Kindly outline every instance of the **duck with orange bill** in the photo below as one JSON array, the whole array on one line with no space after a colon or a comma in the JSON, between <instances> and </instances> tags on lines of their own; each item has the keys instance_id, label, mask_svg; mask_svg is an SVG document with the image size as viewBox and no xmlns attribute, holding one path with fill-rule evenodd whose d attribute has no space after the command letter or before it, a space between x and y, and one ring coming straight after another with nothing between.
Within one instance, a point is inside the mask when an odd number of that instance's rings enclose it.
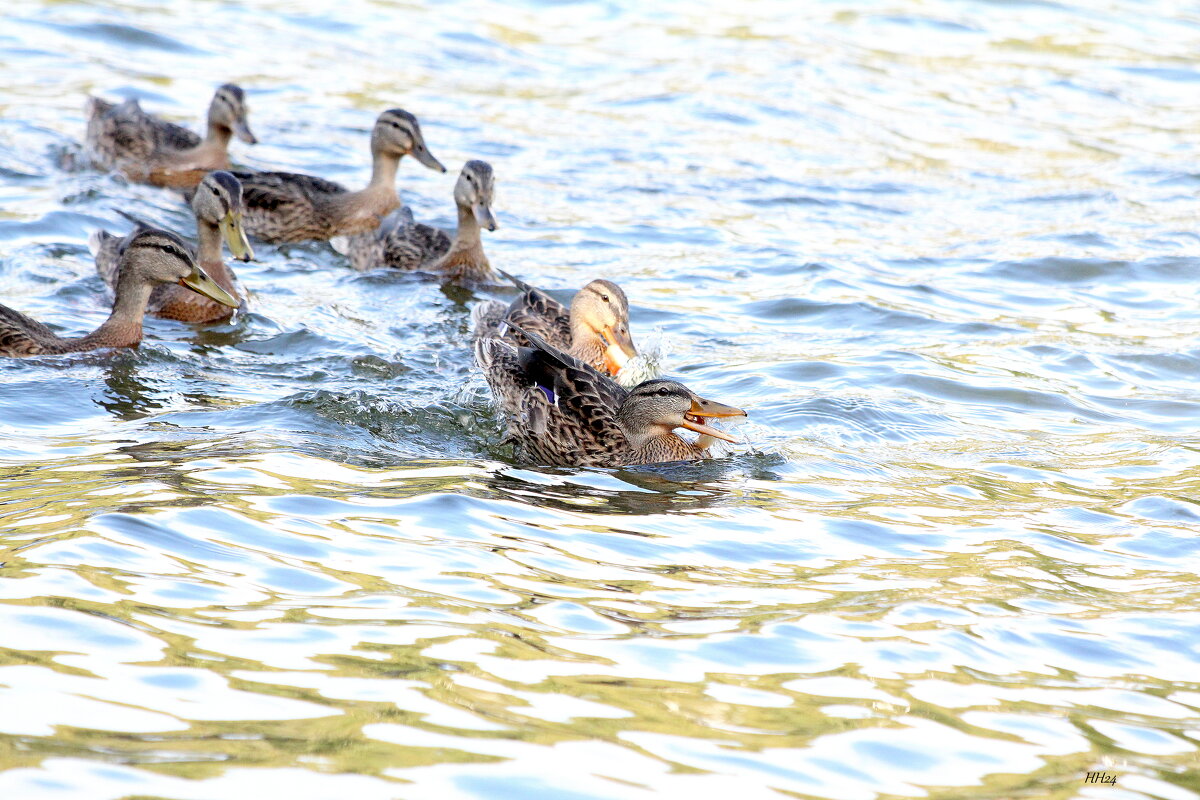
<instances>
[{"instance_id":1,"label":"duck with orange bill","mask_svg":"<svg viewBox=\"0 0 1200 800\"><path fill-rule=\"evenodd\" d=\"M504 272L500 272L522 292L507 306L495 300L480 304L472 312L474 339L499 338L514 345L526 346L531 343L522 331L532 331L551 347L561 350L620 382L619 372L638 353L629 330L629 302L623 290L613 282L603 279L593 280L575 293L568 308L541 290Z\"/></svg>"},{"instance_id":2,"label":"duck with orange bill","mask_svg":"<svg viewBox=\"0 0 1200 800\"><path fill-rule=\"evenodd\" d=\"M475 341L475 360L483 371L507 427L506 439L513 443L519 459L533 464L572 467L612 467L680 461L705 459L714 440L737 442L731 435L713 425L713 420L745 417L745 410L703 398L679 382L662 378L645 381L628 390L588 364L553 347L533 331L520 330L530 346L517 346L492 336ZM693 443L674 432L680 427L701 434Z\"/></svg>"}]
</instances>

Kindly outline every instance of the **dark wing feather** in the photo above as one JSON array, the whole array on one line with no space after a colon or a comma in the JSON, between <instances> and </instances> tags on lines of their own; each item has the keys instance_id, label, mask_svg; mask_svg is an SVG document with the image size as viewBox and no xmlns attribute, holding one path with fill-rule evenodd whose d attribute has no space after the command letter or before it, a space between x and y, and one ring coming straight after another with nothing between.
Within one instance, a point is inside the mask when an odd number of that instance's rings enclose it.
<instances>
[{"instance_id":1,"label":"dark wing feather","mask_svg":"<svg viewBox=\"0 0 1200 800\"><path fill-rule=\"evenodd\" d=\"M506 317L516 328L511 327L505 336L509 341L522 346L530 346L529 341L520 330L532 330L552 346L563 351L569 350L572 342L568 309L545 293L505 272L500 272L523 292L510 304Z\"/></svg>"},{"instance_id":2,"label":"dark wing feather","mask_svg":"<svg viewBox=\"0 0 1200 800\"><path fill-rule=\"evenodd\" d=\"M202 141L201 137L192 131L179 125L151 117L155 124L154 130L156 150L189 150L199 145Z\"/></svg>"},{"instance_id":3,"label":"dark wing feather","mask_svg":"<svg viewBox=\"0 0 1200 800\"><path fill-rule=\"evenodd\" d=\"M87 109L90 116L87 131L87 145L94 159L105 167L111 167L120 161L149 159L155 149L154 120L141 109L136 100L128 100L118 105L92 98Z\"/></svg>"},{"instance_id":4,"label":"dark wing feather","mask_svg":"<svg viewBox=\"0 0 1200 800\"><path fill-rule=\"evenodd\" d=\"M411 210L404 206L385 216L379 227L374 231L349 237L347 251L353 265L360 270L382 267L406 270L416 270L428 265L446 253L450 249L451 239L446 232L428 225L414 223Z\"/></svg>"},{"instance_id":5,"label":"dark wing feather","mask_svg":"<svg viewBox=\"0 0 1200 800\"><path fill-rule=\"evenodd\" d=\"M625 389L587 364L550 346L534 331L522 330L532 346L516 350L522 378L530 388L523 392L520 401L517 430L513 436L525 456L544 464L567 466L616 466L624 463L630 452L629 443L617 420L617 411L628 395ZM542 389L552 391L554 398L553 404ZM535 434L536 427L542 428L546 433Z\"/></svg>"},{"instance_id":6,"label":"dark wing feather","mask_svg":"<svg viewBox=\"0 0 1200 800\"><path fill-rule=\"evenodd\" d=\"M0 355L11 356L35 355L54 350L52 343L58 341L57 335L45 325L29 317L6 306L0 305Z\"/></svg>"},{"instance_id":7,"label":"dark wing feather","mask_svg":"<svg viewBox=\"0 0 1200 800\"><path fill-rule=\"evenodd\" d=\"M339 194L347 192L346 188L337 183L313 176L298 173L276 172L233 172L243 186L243 200L247 210L256 209L271 211L293 204L300 200L310 201L316 196L323 194Z\"/></svg>"}]
</instances>

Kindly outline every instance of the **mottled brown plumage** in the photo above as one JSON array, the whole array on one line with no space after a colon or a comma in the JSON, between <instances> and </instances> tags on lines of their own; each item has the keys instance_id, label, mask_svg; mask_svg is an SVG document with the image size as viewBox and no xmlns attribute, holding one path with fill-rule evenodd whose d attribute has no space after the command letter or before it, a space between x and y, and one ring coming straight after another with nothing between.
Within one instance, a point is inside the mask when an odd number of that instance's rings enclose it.
<instances>
[{"instance_id":1,"label":"mottled brown plumage","mask_svg":"<svg viewBox=\"0 0 1200 800\"><path fill-rule=\"evenodd\" d=\"M349 235L376 230L383 217L401 206L395 186L395 178L400 159L410 153L425 166L444 173L445 168L428 152L415 116L401 109L392 109L382 113L375 123L371 136L372 176L367 188L351 192L340 184L305 174L281 172L234 172L243 186L246 228L249 234L267 242L289 242L327 239L340 235Z\"/></svg>"},{"instance_id":2,"label":"mottled brown plumage","mask_svg":"<svg viewBox=\"0 0 1200 800\"><path fill-rule=\"evenodd\" d=\"M218 88L209 106L207 133L203 139L187 129L160 119L143 111L135 98L114 104L95 97L89 98L85 107L88 124L85 145L90 159L97 167L121 171L129 180L163 186L184 187L195 186L209 170L229 168L228 145L233 135L253 145L257 141L249 129L246 118L248 111L243 90L234 84L226 84Z\"/></svg>"},{"instance_id":3,"label":"mottled brown plumage","mask_svg":"<svg viewBox=\"0 0 1200 800\"><path fill-rule=\"evenodd\" d=\"M576 293L569 309L542 291L508 274L501 272L522 291L506 308L496 301L488 301L473 310L474 337L495 336L516 345L529 346L529 341L521 331L532 331L552 346L611 376L616 376L628 359L635 357L637 352L629 332L629 313L627 296L615 283L601 279L593 280Z\"/></svg>"},{"instance_id":4,"label":"mottled brown plumage","mask_svg":"<svg viewBox=\"0 0 1200 800\"><path fill-rule=\"evenodd\" d=\"M149 229L141 231L132 238L121 257L114 304L111 315L99 328L83 337L61 338L43 324L4 306L0 306L0 356L25 356L83 351L107 347L135 346L141 341L143 316L153 285L179 282L222 302L237 304L196 265L182 240L167 231Z\"/></svg>"},{"instance_id":5,"label":"mottled brown plumage","mask_svg":"<svg viewBox=\"0 0 1200 800\"><path fill-rule=\"evenodd\" d=\"M439 274L448 282L467 283L485 282L494 276L482 246L481 227L493 232L497 228L491 206L494 188L493 169L486 162L474 160L465 164L455 185L454 196L458 214L458 227L453 237L445 231L428 225L414 223L409 208L401 208L388 215L377 230L348 237L344 242L334 242L335 246L346 254L355 268L361 270L385 267L408 270L423 270Z\"/></svg>"},{"instance_id":6,"label":"mottled brown plumage","mask_svg":"<svg viewBox=\"0 0 1200 800\"><path fill-rule=\"evenodd\" d=\"M198 248L190 251L205 272L223 289L240 302L233 272L227 266L222 255L222 238L223 234L232 252L244 262L254 257L241 227L242 203L241 185L234 176L224 171L215 171L206 176L193 196L191 205L197 221ZM153 287L146 311L152 316L194 323L204 323L226 319L233 313L231 309L178 284L159 285ZM101 230L93 233L89 240L96 255L96 269L107 285L115 290L121 254L137 234L152 227L147 223L130 217L135 223L134 229L122 238Z\"/></svg>"},{"instance_id":7,"label":"mottled brown plumage","mask_svg":"<svg viewBox=\"0 0 1200 800\"><path fill-rule=\"evenodd\" d=\"M677 382L661 379L646 381L628 391L587 364L553 348L532 331L523 331L531 347L518 347L496 338L481 338L475 342L475 357L491 388L498 407L507 424L507 440L513 443L520 460L542 465L576 467L610 467L706 458L712 438L733 439L703 422L704 418L743 416L742 410L702 399ZM687 442L673 432L676 427L687 427L702 434L695 444Z\"/></svg>"}]
</instances>

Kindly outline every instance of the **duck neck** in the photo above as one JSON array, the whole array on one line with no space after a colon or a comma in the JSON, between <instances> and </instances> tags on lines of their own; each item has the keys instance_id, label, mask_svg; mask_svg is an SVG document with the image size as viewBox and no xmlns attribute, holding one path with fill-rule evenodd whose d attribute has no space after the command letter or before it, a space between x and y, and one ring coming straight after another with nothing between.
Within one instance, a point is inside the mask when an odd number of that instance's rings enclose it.
<instances>
[{"instance_id":1,"label":"duck neck","mask_svg":"<svg viewBox=\"0 0 1200 800\"><path fill-rule=\"evenodd\" d=\"M206 137L202 146L208 149L218 150L222 152L226 152L232 137L232 130L224 125L209 120L208 124Z\"/></svg>"},{"instance_id":2,"label":"duck neck","mask_svg":"<svg viewBox=\"0 0 1200 800\"><path fill-rule=\"evenodd\" d=\"M483 282L494 277L488 260L483 250L479 226L471 209L459 205L458 210L458 229L448 251L438 263L438 268L449 280L460 283Z\"/></svg>"},{"instance_id":3,"label":"duck neck","mask_svg":"<svg viewBox=\"0 0 1200 800\"><path fill-rule=\"evenodd\" d=\"M659 425L648 426L632 424L622 412L623 408L618 413L618 421L626 436L630 449L629 464L656 463L695 459L701 453L696 448L674 433L672 429Z\"/></svg>"},{"instance_id":4,"label":"duck neck","mask_svg":"<svg viewBox=\"0 0 1200 800\"><path fill-rule=\"evenodd\" d=\"M78 340L81 349L91 349L98 346L113 347L134 345L141 341L142 335L142 322L147 304L152 290L152 286L131 276L122 275L118 280L112 312L106 321L94 331Z\"/></svg>"},{"instance_id":5,"label":"duck neck","mask_svg":"<svg viewBox=\"0 0 1200 800\"><path fill-rule=\"evenodd\" d=\"M481 229L472 209L462 205L458 205L458 226L454 241L451 248L461 250L478 250L482 255Z\"/></svg>"},{"instance_id":6,"label":"duck neck","mask_svg":"<svg viewBox=\"0 0 1200 800\"><path fill-rule=\"evenodd\" d=\"M569 316L571 333L571 343L570 350L572 355L594 366L600 361L605 348L598 334L572 309Z\"/></svg>"},{"instance_id":7,"label":"duck neck","mask_svg":"<svg viewBox=\"0 0 1200 800\"><path fill-rule=\"evenodd\" d=\"M198 260L208 275L225 289L232 293L232 275L225 263L222 251L222 239L220 229L218 225L208 221L198 219Z\"/></svg>"},{"instance_id":8,"label":"duck neck","mask_svg":"<svg viewBox=\"0 0 1200 800\"><path fill-rule=\"evenodd\" d=\"M400 157L389 153L373 152L372 173L368 189L378 192L387 192L395 195L395 183Z\"/></svg>"}]
</instances>

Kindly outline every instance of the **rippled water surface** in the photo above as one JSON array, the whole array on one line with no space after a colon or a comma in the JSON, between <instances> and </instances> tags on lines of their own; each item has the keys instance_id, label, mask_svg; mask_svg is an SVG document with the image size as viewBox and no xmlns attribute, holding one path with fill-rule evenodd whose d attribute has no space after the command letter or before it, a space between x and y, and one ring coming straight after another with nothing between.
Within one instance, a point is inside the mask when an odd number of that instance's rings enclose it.
<instances>
[{"instance_id":1,"label":"rippled water surface","mask_svg":"<svg viewBox=\"0 0 1200 800\"><path fill-rule=\"evenodd\" d=\"M749 409L740 446L705 464L616 471L545 470L514 467L467 347L469 307L490 293L443 289L422 275L354 271L326 244L259 247L259 263L239 267L251 312L210 328L152 319L140 349L0 362L0 798L291 798L986 797L1195 798L1200 795L1200 265L1196 192L1200 185L1200 11L1193 4L1124 2L536 3L8 2L0 14L0 300L73 335L97 326L109 302L85 244L94 228L127 229L118 208L191 233L194 222L173 193L58 165L82 135L85 96L128 97L195 128L218 82L245 85L259 146L233 145L239 164L308 171L356 185L367 180L367 131L379 110L399 105L417 114L446 176L405 161L398 185L418 218L452 227L454 172L469 157L495 165L499 230L485 236L492 263L566 296L592 277L613 278L630 294L634 336L699 393ZM1114 776L1116 786L1083 783L1089 771Z\"/></svg>"}]
</instances>

